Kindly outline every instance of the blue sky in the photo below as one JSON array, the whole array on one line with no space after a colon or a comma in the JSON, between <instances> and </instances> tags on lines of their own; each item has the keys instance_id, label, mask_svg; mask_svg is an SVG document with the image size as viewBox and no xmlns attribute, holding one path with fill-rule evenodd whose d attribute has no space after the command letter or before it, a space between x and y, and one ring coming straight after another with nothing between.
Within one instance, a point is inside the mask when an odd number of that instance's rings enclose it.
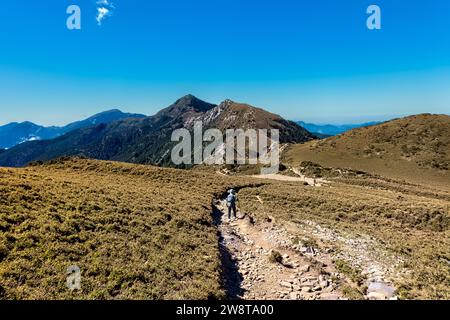
<instances>
[{"instance_id":1,"label":"blue sky","mask_svg":"<svg viewBox=\"0 0 450 320\"><path fill-rule=\"evenodd\" d=\"M125 111L152 114L189 92L205 100L217 103L227 98L262 107L291 119L335 123L364 121L425 112L450 114L450 1L446 0L341 0L150 0L112 0L115 8L99 27L96 20L97 0L3 0L0 5L0 123L29 120L46 125L67 123L116 106ZM80 5L82 12L82 31L69 31L66 27L66 8L72 4ZM371 31L366 28L366 8L371 4L380 5L382 12L382 30Z\"/></svg>"}]
</instances>

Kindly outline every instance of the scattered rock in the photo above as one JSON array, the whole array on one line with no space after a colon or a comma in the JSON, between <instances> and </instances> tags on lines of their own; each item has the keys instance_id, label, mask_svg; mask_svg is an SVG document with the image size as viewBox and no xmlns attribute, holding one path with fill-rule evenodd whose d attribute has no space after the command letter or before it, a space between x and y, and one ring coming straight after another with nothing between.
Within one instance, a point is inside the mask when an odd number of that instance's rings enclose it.
<instances>
[{"instance_id":1,"label":"scattered rock","mask_svg":"<svg viewBox=\"0 0 450 320\"><path fill-rule=\"evenodd\" d=\"M298 294L297 292L292 292L289 294L289 298L292 300L298 300L299 295Z\"/></svg>"},{"instance_id":2,"label":"scattered rock","mask_svg":"<svg viewBox=\"0 0 450 320\"><path fill-rule=\"evenodd\" d=\"M323 288L320 286L316 286L311 290L315 291L319 291Z\"/></svg>"},{"instance_id":3,"label":"scattered rock","mask_svg":"<svg viewBox=\"0 0 450 320\"><path fill-rule=\"evenodd\" d=\"M304 272L308 272L310 268L310 266L309 265L305 265L301 267L300 266L300 271Z\"/></svg>"},{"instance_id":4,"label":"scattered rock","mask_svg":"<svg viewBox=\"0 0 450 320\"><path fill-rule=\"evenodd\" d=\"M317 284L311 281L308 281L301 284L302 287L308 286L306 287L312 287L316 285Z\"/></svg>"}]
</instances>

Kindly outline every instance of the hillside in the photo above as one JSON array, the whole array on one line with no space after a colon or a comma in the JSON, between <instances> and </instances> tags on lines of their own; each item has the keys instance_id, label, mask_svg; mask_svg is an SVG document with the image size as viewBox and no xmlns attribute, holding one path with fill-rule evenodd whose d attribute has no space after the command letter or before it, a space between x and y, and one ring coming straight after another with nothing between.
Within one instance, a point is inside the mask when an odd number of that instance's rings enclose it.
<instances>
[{"instance_id":1,"label":"hillside","mask_svg":"<svg viewBox=\"0 0 450 320\"><path fill-rule=\"evenodd\" d=\"M315 187L299 182L246 177L226 176L211 170L183 170L76 158L55 160L45 164L22 168L0 168L0 299L206 299L210 298L279 299L366 299L373 283L385 282L394 289L399 298L420 299L449 299L449 264L450 196L448 191L367 175L351 175L327 182L323 187ZM239 218L236 223L228 223L222 214L226 211L218 202L232 185L239 192ZM73 264L79 266L82 272L82 290L71 292L66 287L66 269Z\"/></svg>"},{"instance_id":2,"label":"hillside","mask_svg":"<svg viewBox=\"0 0 450 320\"><path fill-rule=\"evenodd\" d=\"M301 142L310 140L314 137L301 127L280 117L259 109L250 106L227 101L218 106L203 101L191 95L188 95L178 100L173 104L150 117L117 121L107 124L103 124L73 131L56 139L44 141L33 141L16 146L0 155L0 166L23 166L32 161L46 161L62 156L70 156L81 155L89 158L145 164L171 165L170 156L170 151L175 143L171 142L171 136L174 129L183 128L191 129L195 121L203 121L205 129L212 127L223 129L228 128L235 128L236 124L241 128L277 128L281 130L280 137L280 142Z\"/></svg>"},{"instance_id":3,"label":"hillside","mask_svg":"<svg viewBox=\"0 0 450 320\"><path fill-rule=\"evenodd\" d=\"M363 299L373 282L384 282L394 287L397 296L401 299L450 299L450 293L450 192L423 185L410 184L377 176L355 174L348 176L330 180L321 187L303 186L302 182L276 181L259 187L243 189L240 193L241 209L252 214L252 218L258 221L276 221L275 226L284 226L281 230L268 224L262 226L268 230L268 238L277 237L280 232L290 235L288 243L301 244L304 256L312 257L305 253L305 247L311 246L318 252L313 256L325 270L320 271L326 275L326 267L333 266L341 280L343 275L350 277L350 281L338 281L341 292L349 299ZM296 254L289 254L294 258Z\"/></svg>"},{"instance_id":4,"label":"hillside","mask_svg":"<svg viewBox=\"0 0 450 320\"><path fill-rule=\"evenodd\" d=\"M52 139L74 130L88 127L105 123L109 123L117 120L129 118L141 118L146 116L138 114L124 113L116 109L114 109L99 113L84 120L74 122L64 126L60 127L55 126L47 127L35 124L31 122L14 123L10 123L0 127L0 149L5 148L10 148L22 143L29 141Z\"/></svg>"},{"instance_id":5,"label":"hillside","mask_svg":"<svg viewBox=\"0 0 450 320\"><path fill-rule=\"evenodd\" d=\"M303 161L312 161L326 166L357 169L396 178L406 179L407 181L426 182L434 181L442 185L447 185L450 177L450 116L442 115L422 114L394 120L373 126L355 129L337 136L318 141L314 141L303 145L291 145L284 154L284 162L297 166Z\"/></svg>"},{"instance_id":6,"label":"hillside","mask_svg":"<svg viewBox=\"0 0 450 320\"><path fill-rule=\"evenodd\" d=\"M285 120L280 116L266 111L260 108L253 107L247 104L238 103L228 100L217 107L219 115L216 119L210 126L211 127L217 128L223 131L230 128L235 129L276 129L280 130L280 141L283 143L300 143L311 140L315 137L310 132L291 121Z\"/></svg>"},{"instance_id":7,"label":"hillside","mask_svg":"<svg viewBox=\"0 0 450 320\"><path fill-rule=\"evenodd\" d=\"M215 192L223 192L227 187L220 177L209 178L208 174L134 165L73 159L22 169L0 169L0 299L69 299L73 298L94 299L201 299L224 297L224 290L221 286L216 231L212 225L211 202ZM65 282L67 267L76 264L81 268L83 277L83 289L81 293L73 294L67 290Z\"/></svg>"}]
</instances>

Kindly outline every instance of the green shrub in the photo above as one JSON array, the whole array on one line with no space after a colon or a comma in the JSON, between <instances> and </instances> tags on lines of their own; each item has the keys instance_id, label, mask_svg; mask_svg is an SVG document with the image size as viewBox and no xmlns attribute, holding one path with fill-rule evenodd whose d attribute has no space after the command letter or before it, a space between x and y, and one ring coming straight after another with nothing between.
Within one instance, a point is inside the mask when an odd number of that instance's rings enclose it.
<instances>
[{"instance_id":1,"label":"green shrub","mask_svg":"<svg viewBox=\"0 0 450 320\"><path fill-rule=\"evenodd\" d=\"M282 263L282 259L283 260L281 255L278 251L274 250L273 249L270 253L269 257L269 261L272 263Z\"/></svg>"}]
</instances>

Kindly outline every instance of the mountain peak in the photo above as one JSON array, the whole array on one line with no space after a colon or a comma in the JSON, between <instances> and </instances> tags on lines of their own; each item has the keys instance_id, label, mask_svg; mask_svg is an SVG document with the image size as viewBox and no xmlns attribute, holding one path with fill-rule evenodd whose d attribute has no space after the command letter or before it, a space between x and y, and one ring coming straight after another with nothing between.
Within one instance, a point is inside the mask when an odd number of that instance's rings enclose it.
<instances>
[{"instance_id":1,"label":"mountain peak","mask_svg":"<svg viewBox=\"0 0 450 320\"><path fill-rule=\"evenodd\" d=\"M199 100L198 98L191 94L188 94L186 95L179 99L195 99Z\"/></svg>"},{"instance_id":2,"label":"mountain peak","mask_svg":"<svg viewBox=\"0 0 450 320\"><path fill-rule=\"evenodd\" d=\"M204 101L190 94L187 95L182 97L170 106L162 110L157 114L162 115L167 115L172 117L176 117L187 112L191 111L204 113L216 107L216 105Z\"/></svg>"},{"instance_id":3,"label":"mountain peak","mask_svg":"<svg viewBox=\"0 0 450 320\"><path fill-rule=\"evenodd\" d=\"M177 105L182 105L193 106L205 104L210 104L198 98L191 94L187 94L189 95L186 95L177 100L174 104Z\"/></svg>"},{"instance_id":4,"label":"mountain peak","mask_svg":"<svg viewBox=\"0 0 450 320\"><path fill-rule=\"evenodd\" d=\"M116 108L112 108L114 109L107 110L99 113L96 115L102 114L117 113L123 113L120 109Z\"/></svg>"}]
</instances>

